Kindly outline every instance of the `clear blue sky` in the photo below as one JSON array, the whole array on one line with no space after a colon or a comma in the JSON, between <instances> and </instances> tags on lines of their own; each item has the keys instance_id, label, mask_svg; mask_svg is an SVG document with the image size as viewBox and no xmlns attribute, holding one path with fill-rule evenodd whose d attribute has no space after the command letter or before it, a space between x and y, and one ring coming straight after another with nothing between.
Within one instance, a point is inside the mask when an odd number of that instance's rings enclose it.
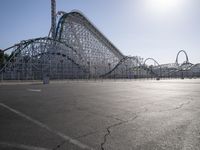
<instances>
[{"instance_id":1,"label":"clear blue sky","mask_svg":"<svg viewBox=\"0 0 200 150\"><path fill-rule=\"evenodd\" d=\"M68 12L74 9L77 9L83 12L98 28L98 29L104 33L108 39L126 55L137 55L144 58L153 57L161 63L175 62L176 53L181 49L186 50L189 56L190 61L194 63L200 62L200 0L57 0L57 11L60 10ZM4 49L22 40L39 37L47 36L49 31L51 19L50 14L50 0L0 0L0 48ZM184 55L180 54L180 61L184 60Z\"/></svg>"}]
</instances>

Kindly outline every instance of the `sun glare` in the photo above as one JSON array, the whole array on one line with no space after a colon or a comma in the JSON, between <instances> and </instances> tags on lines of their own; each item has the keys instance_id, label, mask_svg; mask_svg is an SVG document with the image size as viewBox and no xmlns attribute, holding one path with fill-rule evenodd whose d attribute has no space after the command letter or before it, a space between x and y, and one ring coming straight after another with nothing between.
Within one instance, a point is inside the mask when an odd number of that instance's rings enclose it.
<instances>
[{"instance_id":1,"label":"sun glare","mask_svg":"<svg viewBox=\"0 0 200 150\"><path fill-rule=\"evenodd\" d=\"M147 0L146 3L147 1L146 5L148 8L149 9L153 12L158 13L168 13L172 11L174 11L179 8L181 0Z\"/></svg>"}]
</instances>

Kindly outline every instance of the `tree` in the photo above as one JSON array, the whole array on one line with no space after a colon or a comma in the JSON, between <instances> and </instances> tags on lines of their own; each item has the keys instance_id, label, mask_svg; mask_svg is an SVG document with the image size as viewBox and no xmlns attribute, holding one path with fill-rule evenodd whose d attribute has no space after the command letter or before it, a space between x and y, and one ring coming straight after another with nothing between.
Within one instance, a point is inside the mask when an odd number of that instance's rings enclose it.
<instances>
[{"instance_id":1,"label":"tree","mask_svg":"<svg viewBox=\"0 0 200 150\"><path fill-rule=\"evenodd\" d=\"M2 51L1 49L0 52L0 70L4 65L7 60L8 62L8 60L10 56Z\"/></svg>"},{"instance_id":2,"label":"tree","mask_svg":"<svg viewBox=\"0 0 200 150\"><path fill-rule=\"evenodd\" d=\"M0 68L2 68L4 61L4 53L1 49L0 51Z\"/></svg>"}]
</instances>

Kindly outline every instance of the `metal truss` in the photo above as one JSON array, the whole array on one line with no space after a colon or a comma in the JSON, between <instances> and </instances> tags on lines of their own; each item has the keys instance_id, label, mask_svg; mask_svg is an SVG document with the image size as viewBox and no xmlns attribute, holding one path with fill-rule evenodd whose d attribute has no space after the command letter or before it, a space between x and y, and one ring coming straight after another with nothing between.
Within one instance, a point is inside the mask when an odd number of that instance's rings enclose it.
<instances>
[{"instance_id":1,"label":"metal truss","mask_svg":"<svg viewBox=\"0 0 200 150\"><path fill-rule=\"evenodd\" d=\"M161 64L161 66L158 62L151 58L146 59L145 62L150 59L151 59L155 62L156 66L146 66L149 68L151 67L151 70L153 71L152 75L153 73L156 77L163 78L169 77L171 78L175 78L179 77L183 78L186 77L191 78L196 77L200 77L200 64L193 64L189 62L189 59L187 54L186 51L182 50L180 50L177 54L176 58L175 63L165 64ZM178 63L179 54L181 53L184 53L186 57L186 58L185 62L181 63Z\"/></svg>"},{"instance_id":2,"label":"metal truss","mask_svg":"<svg viewBox=\"0 0 200 150\"><path fill-rule=\"evenodd\" d=\"M24 41L2 51L12 51L11 56L0 71L0 75L1 79L11 80L35 80L42 79L49 76L52 79L77 79L100 78L150 78L173 77L200 77L200 64L194 64L190 63L186 52L182 50L178 52L175 63L160 65L157 61L152 58L148 58L143 62L143 58L135 56L133 57L125 56L91 23L82 13L75 11L69 13L61 12L57 13L61 16L57 24L56 33L53 30L51 37L38 38ZM186 56L186 61L180 65L178 62L179 53L184 53ZM155 65L147 65L148 61L153 61Z\"/></svg>"},{"instance_id":3,"label":"metal truss","mask_svg":"<svg viewBox=\"0 0 200 150\"><path fill-rule=\"evenodd\" d=\"M62 16L58 24L57 33L57 40L64 42L73 47L78 53L80 55L84 65L88 67L90 71L90 75L93 77L94 76L98 76L107 73L109 70L109 68L112 68L124 57L122 53L108 40L105 37L90 21L79 12L70 12L72 13L67 13Z\"/></svg>"},{"instance_id":4,"label":"metal truss","mask_svg":"<svg viewBox=\"0 0 200 150\"><path fill-rule=\"evenodd\" d=\"M1 70L1 78L5 79L22 80L32 80L41 79L45 76L49 76L53 79L76 78L85 78L89 73L89 69L82 65L81 61L78 57L77 52L71 47L64 43L54 40L50 38L38 38L35 39L24 41L10 48L13 49L11 56L9 60Z\"/></svg>"}]
</instances>

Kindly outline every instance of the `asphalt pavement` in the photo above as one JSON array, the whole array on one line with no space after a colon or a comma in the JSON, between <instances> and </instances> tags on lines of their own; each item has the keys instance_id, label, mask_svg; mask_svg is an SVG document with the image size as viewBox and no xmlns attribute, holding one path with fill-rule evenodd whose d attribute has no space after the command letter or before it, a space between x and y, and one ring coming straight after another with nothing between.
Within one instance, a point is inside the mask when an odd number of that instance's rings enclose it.
<instances>
[{"instance_id":1,"label":"asphalt pavement","mask_svg":"<svg viewBox=\"0 0 200 150\"><path fill-rule=\"evenodd\" d=\"M200 150L200 79L180 80L172 80L108 80L86 81L51 81L49 85L44 85L40 82L17 83L8 82L0 83L0 150L81 150L85 149L104 150Z\"/></svg>"}]
</instances>

